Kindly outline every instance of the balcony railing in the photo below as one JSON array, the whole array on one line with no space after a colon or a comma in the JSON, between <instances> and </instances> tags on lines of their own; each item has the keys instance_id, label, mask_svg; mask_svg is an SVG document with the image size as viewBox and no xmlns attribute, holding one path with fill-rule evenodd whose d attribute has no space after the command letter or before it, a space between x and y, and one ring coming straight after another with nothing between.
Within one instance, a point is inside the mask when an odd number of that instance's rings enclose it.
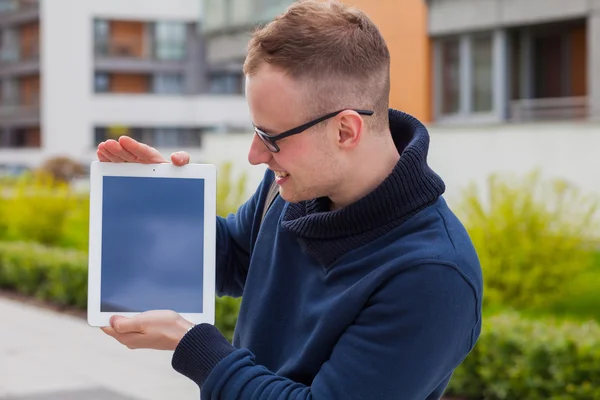
<instances>
[{"instance_id":1,"label":"balcony railing","mask_svg":"<svg viewBox=\"0 0 600 400\"><path fill-rule=\"evenodd\" d=\"M22 10L39 7L39 0L0 0L0 13L11 12Z\"/></svg>"},{"instance_id":2,"label":"balcony railing","mask_svg":"<svg viewBox=\"0 0 600 400\"><path fill-rule=\"evenodd\" d=\"M549 98L527 99L513 100L510 104L510 120L516 122L551 120L574 119L583 119L588 117L588 101L587 97L561 97L559 98Z\"/></svg>"},{"instance_id":3,"label":"balcony railing","mask_svg":"<svg viewBox=\"0 0 600 400\"><path fill-rule=\"evenodd\" d=\"M0 62L5 63L11 63L29 61L39 61L40 53L40 48L39 43L37 40L18 46L8 46L0 49Z\"/></svg>"},{"instance_id":4,"label":"balcony railing","mask_svg":"<svg viewBox=\"0 0 600 400\"><path fill-rule=\"evenodd\" d=\"M142 59L161 60L181 60L185 58L187 49L185 42L177 41L172 41L168 42L164 41L154 42L150 41L146 41L141 37L132 37L130 38L116 38L108 40L96 40L94 45L95 47L95 53L96 57L116 58Z\"/></svg>"}]
</instances>

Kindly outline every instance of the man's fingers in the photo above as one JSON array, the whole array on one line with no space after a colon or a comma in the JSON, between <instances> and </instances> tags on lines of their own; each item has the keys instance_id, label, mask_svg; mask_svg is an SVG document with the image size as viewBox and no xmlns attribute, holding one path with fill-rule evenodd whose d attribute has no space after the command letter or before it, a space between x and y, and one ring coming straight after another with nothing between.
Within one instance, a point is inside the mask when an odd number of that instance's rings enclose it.
<instances>
[{"instance_id":1,"label":"man's fingers","mask_svg":"<svg viewBox=\"0 0 600 400\"><path fill-rule=\"evenodd\" d=\"M104 162L110 162L110 159L105 156L100 150L97 150L97 156L99 161Z\"/></svg>"},{"instance_id":2,"label":"man's fingers","mask_svg":"<svg viewBox=\"0 0 600 400\"><path fill-rule=\"evenodd\" d=\"M115 140L109 140L105 143L104 147L107 151L118 157L123 161L128 162L137 162L136 156L125 149Z\"/></svg>"},{"instance_id":3,"label":"man's fingers","mask_svg":"<svg viewBox=\"0 0 600 400\"><path fill-rule=\"evenodd\" d=\"M178 152L174 153L171 156L171 160L174 165L181 166L188 164L190 160L190 157L188 153L183 151Z\"/></svg>"},{"instance_id":4,"label":"man's fingers","mask_svg":"<svg viewBox=\"0 0 600 400\"><path fill-rule=\"evenodd\" d=\"M106 149L106 147L102 147L97 151L101 153L104 158L111 162L118 163L120 163L124 161L123 159L113 154Z\"/></svg>"},{"instance_id":5,"label":"man's fingers","mask_svg":"<svg viewBox=\"0 0 600 400\"><path fill-rule=\"evenodd\" d=\"M119 143L122 147L122 148L135 156L138 162L143 163L163 163L167 162L157 150L143 143L138 142L132 138L127 136L123 136L119 138Z\"/></svg>"}]
</instances>

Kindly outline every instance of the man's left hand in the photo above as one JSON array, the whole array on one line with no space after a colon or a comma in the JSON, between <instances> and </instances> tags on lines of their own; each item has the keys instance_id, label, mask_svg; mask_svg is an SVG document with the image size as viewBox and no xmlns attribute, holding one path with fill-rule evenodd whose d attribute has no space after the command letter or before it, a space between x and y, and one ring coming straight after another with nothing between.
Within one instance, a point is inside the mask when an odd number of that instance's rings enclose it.
<instances>
[{"instance_id":1,"label":"man's left hand","mask_svg":"<svg viewBox=\"0 0 600 400\"><path fill-rule=\"evenodd\" d=\"M175 312L166 310L159 310L145 312L130 318L119 316L113 316L110 322L112 326L100 328L107 334L111 336L124 345L131 349L139 349L174 350L182 338L193 324L185 319Z\"/></svg>"}]
</instances>

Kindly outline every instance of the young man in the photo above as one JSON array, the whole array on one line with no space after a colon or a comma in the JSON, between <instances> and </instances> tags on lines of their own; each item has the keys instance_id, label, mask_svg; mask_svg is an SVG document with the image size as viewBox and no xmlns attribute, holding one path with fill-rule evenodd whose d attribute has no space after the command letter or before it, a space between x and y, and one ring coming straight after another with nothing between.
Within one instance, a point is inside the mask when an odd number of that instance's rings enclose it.
<instances>
[{"instance_id":1,"label":"young man","mask_svg":"<svg viewBox=\"0 0 600 400\"><path fill-rule=\"evenodd\" d=\"M243 296L233 347L212 324L192 325L173 312L151 311L132 318L115 318L105 332L131 348L174 349L172 367L200 385L203 398L244 399L440 399L453 371L474 347L481 330L482 276L478 259L467 233L443 200L444 183L427 165L429 138L426 128L413 117L388 108L390 63L388 48L375 25L362 13L335 1L298 1L270 24L256 32L250 41L244 71L247 78L246 93L255 132L249 153L250 164L267 164L264 180L252 197L232 216L217 219L217 290L220 295ZM156 150L127 137L99 144L98 157L103 162L166 162ZM270 186L274 179L280 192L263 219L262 213ZM181 166L190 160L185 152L173 153L170 161Z\"/></svg>"}]
</instances>

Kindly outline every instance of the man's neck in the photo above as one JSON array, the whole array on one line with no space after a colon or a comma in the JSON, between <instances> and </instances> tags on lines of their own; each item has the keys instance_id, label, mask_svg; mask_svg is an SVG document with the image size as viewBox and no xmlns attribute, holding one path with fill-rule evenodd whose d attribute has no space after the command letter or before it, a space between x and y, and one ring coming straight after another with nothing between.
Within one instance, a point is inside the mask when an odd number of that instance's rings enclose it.
<instances>
[{"instance_id":1,"label":"man's neck","mask_svg":"<svg viewBox=\"0 0 600 400\"><path fill-rule=\"evenodd\" d=\"M331 203L330 210L334 210L342 208L357 201L365 196L379 186L391 173L399 160L400 156L390 135L389 140L379 141L379 145L371 147L357 157L357 161L354 168L348 173L346 181L343 185L339 187L337 193L330 197Z\"/></svg>"}]
</instances>

